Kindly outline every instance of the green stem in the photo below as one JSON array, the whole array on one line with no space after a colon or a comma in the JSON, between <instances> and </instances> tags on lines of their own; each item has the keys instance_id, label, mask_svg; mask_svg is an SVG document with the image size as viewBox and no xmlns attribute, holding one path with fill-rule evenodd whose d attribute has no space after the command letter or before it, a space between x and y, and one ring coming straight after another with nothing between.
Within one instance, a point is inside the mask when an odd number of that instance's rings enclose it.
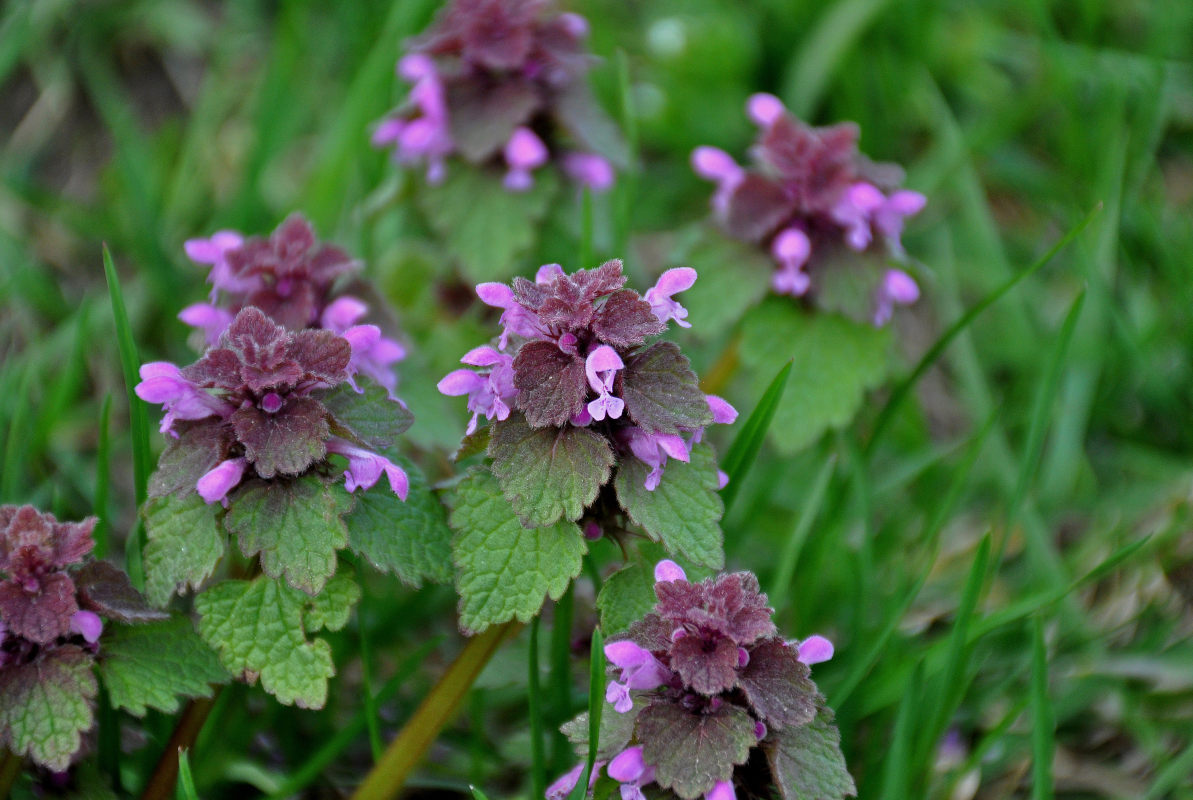
<instances>
[{"instance_id":1,"label":"green stem","mask_svg":"<svg viewBox=\"0 0 1193 800\"><path fill-rule=\"evenodd\" d=\"M388 747L353 795L354 800L380 800L397 796L412 771L419 763L444 726L454 715L460 703L484 667L503 642L522 626L512 621L493 627L470 639L465 647Z\"/></svg>"},{"instance_id":2,"label":"green stem","mask_svg":"<svg viewBox=\"0 0 1193 800\"><path fill-rule=\"evenodd\" d=\"M0 746L0 800L7 800L13 786L22 769L23 758Z\"/></svg>"},{"instance_id":3,"label":"green stem","mask_svg":"<svg viewBox=\"0 0 1193 800\"><path fill-rule=\"evenodd\" d=\"M555 606L551 635L550 655L551 659L551 681L552 707L550 721L555 732L552 738L552 757L550 763L553 771L565 768L571 757L571 748L567 740L557 729L558 725L570 719L572 715L571 633L574 614L574 582Z\"/></svg>"},{"instance_id":4,"label":"green stem","mask_svg":"<svg viewBox=\"0 0 1193 800\"><path fill-rule=\"evenodd\" d=\"M529 639L528 666L528 710L530 719L532 796L536 798L545 796L546 778L543 733L542 703L540 682L539 643L540 617L535 617L531 623Z\"/></svg>"},{"instance_id":5,"label":"green stem","mask_svg":"<svg viewBox=\"0 0 1193 800\"><path fill-rule=\"evenodd\" d=\"M194 744L218 697L220 690L217 686L212 698L202 698L190 701L184 710L141 796L142 800L170 800L174 795L178 772L178 758L181 751L190 749Z\"/></svg>"}]
</instances>

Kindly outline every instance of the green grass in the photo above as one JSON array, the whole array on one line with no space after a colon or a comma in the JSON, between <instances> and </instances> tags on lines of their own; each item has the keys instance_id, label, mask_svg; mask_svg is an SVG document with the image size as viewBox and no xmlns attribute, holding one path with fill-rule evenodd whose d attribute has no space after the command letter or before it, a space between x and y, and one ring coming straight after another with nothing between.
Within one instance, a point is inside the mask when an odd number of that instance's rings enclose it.
<instances>
[{"instance_id":1,"label":"green grass","mask_svg":"<svg viewBox=\"0 0 1193 800\"><path fill-rule=\"evenodd\" d=\"M908 185L929 194L929 206L905 236L925 298L897 320L897 370L847 429L787 458L762 441L770 417L740 366L723 391L742 413L734 428L709 432L733 476L726 530L728 566L758 572L788 637L830 636L837 656L813 670L836 710L860 797L945 798L976 775L982 798L1193 797L1189 606L1166 579L1163 566L1189 552L1193 374L1193 5L1177 3L891 1L783 2L578 0L570 6L591 18L597 93L626 129L637 168L610 200L574 198L543 242L544 253L626 258L636 284L666 268L667 232L704 215L710 190L686 165L692 147L709 143L742 155L752 133L741 106L752 91L774 91L817 124L856 119L867 154L907 165ZM108 559L138 552L136 510L161 439L151 411L129 391L141 361L191 358L177 311L204 296L203 273L183 257L182 240L226 227L264 233L294 209L306 210L322 232L362 257L413 350L400 383L418 413L415 458L436 479L451 474L446 456L464 425L463 403L435 399L432 385L491 330L488 318L439 302L461 293L387 157L368 146L369 125L402 96L392 70L404 38L425 26L435 2L211 4L188 0L89 5L37 0L0 10L0 502L56 507L72 518L99 513ZM280 708L255 689L227 689L188 759L196 797L333 793L357 782L457 652L451 587L412 591L362 568L368 601L349 630L331 637L338 667L326 713ZM524 797L573 757L550 726L590 703L591 578L586 574L568 602L544 618L532 659L528 633L506 645L475 687L467 715L447 727L413 783L459 796ZM118 757L125 788L137 791L169 737L170 719L120 720L136 747ZM697 343L677 337L704 371L721 356L725 341ZM533 716L525 708L532 663L544 681ZM596 574L620 558L614 547L595 544ZM940 751L947 734L961 752Z\"/></svg>"}]
</instances>

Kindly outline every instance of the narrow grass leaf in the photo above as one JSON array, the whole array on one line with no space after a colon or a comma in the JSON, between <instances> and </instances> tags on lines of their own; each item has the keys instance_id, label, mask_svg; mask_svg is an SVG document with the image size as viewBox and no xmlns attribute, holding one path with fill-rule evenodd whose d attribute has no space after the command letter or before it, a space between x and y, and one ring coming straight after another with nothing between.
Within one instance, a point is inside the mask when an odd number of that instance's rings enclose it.
<instances>
[{"instance_id":1,"label":"narrow grass leaf","mask_svg":"<svg viewBox=\"0 0 1193 800\"><path fill-rule=\"evenodd\" d=\"M603 650L603 637L600 628L594 628L590 645L590 674L588 716L588 751L584 770L568 800L583 800L587 793L588 784L594 768L599 745L601 721L605 700L605 671L606 665Z\"/></svg>"},{"instance_id":2,"label":"narrow grass leaf","mask_svg":"<svg viewBox=\"0 0 1193 800\"><path fill-rule=\"evenodd\" d=\"M488 799L484 792L476 786L470 784L469 787L470 792L475 800L488 800Z\"/></svg>"},{"instance_id":3,"label":"narrow grass leaf","mask_svg":"<svg viewBox=\"0 0 1193 800\"><path fill-rule=\"evenodd\" d=\"M887 751L883 773L883 790L881 796L885 800L909 800L911 784L911 759L918 720L917 710L921 707L923 676L923 662L917 665L905 688L897 712L890 744Z\"/></svg>"},{"instance_id":4,"label":"narrow grass leaf","mask_svg":"<svg viewBox=\"0 0 1193 800\"><path fill-rule=\"evenodd\" d=\"M791 585L802 548L813 523L820 509L836 465L836 454L827 459L817 475L802 504L802 510L794 528L784 543L778 566L769 595L772 599L783 598L788 601L791 595L787 590ZM765 428L759 434L765 436Z\"/></svg>"},{"instance_id":5,"label":"narrow grass leaf","mask_svg":"<svg viewBox=\"0 0 1193 800\"><path fill-rule=\"evenodd\" d=\"M1032 654L1031 685L1032 748L1033 752L1032 775L1032 800L1051 800L1054 795L1052 768L1055 746L1054 736L1055 718L1048 687L1048 666L1043 633L1043 622L1038 616L1034 621Z\"/></svg>"},{"instance_id":6,"label":"narrow grass leaf","mask_svg":"<svg viewBox=\"0 0 1193 800\"><path fill-rule=\"evenodd\" d=\"M111 523L109 517L111 448L110 429L111 394L106 392L101 406L97 447L95 492L93 502L93 513L97 516L99 521L93 532L95 547L93 552L96 559L105 559L109 549L111 530Z\"/></svg>"},{"instance_id":7,"label":"narrow grass leaf","mask_svg":"<svg viewBox=\"0 0 1193 800\"><path fill-rule=\"evenodd\" d=\"M546 788L546 771L543 734L542 700L540 683L539 642L540 616L535 616L530 625L528 663L528 708L531 742L531 773L533 792L533 797L544 797Z\"/></svg>"},{"instance_id":8,"label":"narrow grass leaf","mask_svg":"<svg viewBox=\"0 0 1193 800\"><path fill-rule=\"evenodd\" d=\"M187 749L179 749L178 754L178 775L177 796L178 800L199 800L191 770Z\"/></svg>"},{"instance_id":9,"label":"narrow grass leaf","mask_svg":"<svg viewBox=\"0 0 1193 800\"><path fill-rule=\"evenodd\" d=\"M918 381L941 356L953 341L964 331L988 308L1009 292L1025 279L1039 270L1079 235L1090 223L1102 208L1100 203L1080 222L1068 232L1033 264L1012 277L972 307L950 326L923 356L909 375L895 387L879 415L865 449L866 454L870 454L897 410Z\"/></svg>"},{"instance_id":10,"label":"narrow grass leaf","mask_svg":"<svg viewBox=\"0 0 1193 800\"><path fill-rule=\"evenodd\" d=\"M739 431L721 464L730 479L721 493L727 514L740 490L741 484L750 468L756 460L787 385L794 360L788 360L771 382Z\"/></svg>"}]
</instances>

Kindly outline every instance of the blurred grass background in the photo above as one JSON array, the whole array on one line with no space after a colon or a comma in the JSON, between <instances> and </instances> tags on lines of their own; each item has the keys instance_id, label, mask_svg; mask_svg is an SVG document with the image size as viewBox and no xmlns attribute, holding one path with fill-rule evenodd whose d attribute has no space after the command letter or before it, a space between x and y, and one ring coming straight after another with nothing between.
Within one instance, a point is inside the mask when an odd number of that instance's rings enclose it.
<instances>
[{"instance_id":1,"label":"blurred grass background","mask_svg":"<svg viewBox=\"0 0 1193 800\"><path fill-rule=\"evenodd\" d=\"M908 166L908 184L930 198L904 241L923 266L925 297L896 323L906 371L961 314L1029 264L1100 205L1076 241L970 325L925 376L872 449L868 436L889 392L874 394L854 425L789 459L764 449L725 524L730 566L758 571L789 636L823 633L837 642L837 656L815 672L836 710L861 798L1193 798L1193 579L1189 578L1193 370L1193 4L1181 1L847 0L829 3L770 0L578 0L567 5L591 19L596 88L611 111L631 107L642 171L620 188L636 237L623 255L598 235L599 256L625 255L641 280L659 267L655 240L705 214L710 187L690 174L688 153L701 143L743 154L752 134L742 106L753 91L774 91L809 122L859 121L864 153ZM192 361L177 311L205 294L202 272L183 257L182 240L226 227L264 234L294 209L308 213L322 234L361 256L415 354L403 364L400 391L420 414L411 436L416 457L433 478L450 474L446 454L465 425L462 404L437 399L433 384L492 329L461 282L443 279L443 254L403 198L408 186L368 140L369 126L403 95L392 69L404 38L425 26L437 2L256 2L24 0L0 9L0 502L31 502L73 519L97 510L117 545L135 524L128 413L99 249L107 242L119 269L142 360ZM404 720L459 646L449 587L412 591L372 575L356 626L334 640L339 671L326 713L283 710L257 690L227 690L190 759L201 796L338 796L367 770L372 754L363 728L361 638L365 637L386 738ZM473 782L493 797L529 796L525 645L502 650L421 772L411 796L464 796ZM547 656L550 724L582 707L592 587L577 586L575 630L542 637L554 654L576 645L573 665ZM124 785L137 788L170 732L168 718L125 724ZM567 230L545 238L540 262L576 251ZM707 370L725 342L693 348L693 359ZM572 757L553 739L552 767L565 769ZM612 565L616 548L600 545L595 558ZM627 65L629 96L619 89L618 63Z\"/></svg>"}]
</instances>

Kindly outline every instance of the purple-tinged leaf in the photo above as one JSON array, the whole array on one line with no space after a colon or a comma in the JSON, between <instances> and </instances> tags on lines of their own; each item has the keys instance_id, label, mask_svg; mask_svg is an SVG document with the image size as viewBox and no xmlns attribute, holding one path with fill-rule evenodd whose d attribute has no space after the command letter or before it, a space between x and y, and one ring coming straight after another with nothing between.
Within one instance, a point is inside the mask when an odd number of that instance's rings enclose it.
<instances>
[{"instance_id":1,"label":"purple-tinged leaf","mask_svg":"<svg viewBox=\"0 0 1193 800\"><path fill-rule=\"evenodd\" d=\"M150 477L148 487L148 497L162 497L173 494L194 492L197 480L228 457L228 451L235 440L230 427L221 419L210 419L192 422L183 420L175 423L173 429L179 435L177 439L170 439L158 462L157 467Z\"/></svg>"},{"instance_id":2,"label":"purple-tinged leaf","mask_svg":"<svg viewBox=\"0 0 1193 800\"><path fill-rule=\"evenodd\" d=\"M478 164L483 163L501 151L517 127L526 124L541 105L541 99L534 84L517 76L495 83L480 80L476 76L468 75L447 81L446 89L448 106L451 110L449 118L452 139L459 153L468 161Z\"/></svg>"},{"instance_id":3,"label":"purple-tinged leaf","mask_svg":"<svg viewBox=\"0 0 1193 800\"><path fill-rule=\"evenodd\" d=\"M676 626L654 613L649 613L641 619L630 624L625 637L647 650L654 652L668 651L673 643L671 637Z\"/></svg>"},{"instance_id":4,"label":"purple-tinged leaf","mask_svg":"<svg viewBox=\"0 0 1193 800\"><path fill-rule=\"evenodd\" d=\"M688 360L673 342L659 342L627 360L625 369L618 374L618 385L628 413L636 424L647 431L671 434L700 429L713 422L712 413Z\"/></svg>"},{"instance_id":5,"label":"purple-tinged leaf","mask_svg":"<svg viewBox=\"0 0 1193 800\"><path fill-rule=\"evenodd\" d=\"M748 242L760 242L777 229L795 210L796 204L781 184L769 178L750 172L736 187L729 198L725 227L730 235Z\"/></svg>"},{"instance_id":6,"label":"purple-tinged leaf","mask_svg":"<svg viewBox=\"0 0 1193 800\"><path fill-rule=\"evenodd\" d=\"M139 623L167 619L169 615L149 605L145 599L133 586L125 573L107 561L92 561L74 572L72 576L77 590L78 602L83 609L94 612L107 619L128 623Z\"/></svg>"},{"instance_id":7,"label":"purple-tinged leaf","mask_svg":"<svg viewBox=\"0 0 1193 800\"><path fill-rule=\"evenodd\" d=\"M245 448L245 455L260 477L269 479L277 475L298 475L326 455L326 441L330 435L327 412L319 402L309 397L290 398L278 412L272 414L252 406L239 408L229 419L238 440Z\"/></svg>"},{"instance_id":8,"label":"purple-tinged leaf","mask_svg":"<svg viewBox=\"0 0 1193 800\"><path fill-rule=\"evenodd\" d=\"M339 384L347 379L347 367L351 359L351 347L347 340L331 331L323 330L301 330L293 335L293 339L287 350L287 356L295 362L302 370L302 381L316 381L331 385Z\"/></svg>"},{"instance_id":9,"label":"purple-tinged leaf","mask_svg":"<svg viewBox=\"0 0 1193 800\"><path fill-rule=\"evenodd\" d=\"M41 576L36 582L38 587L33 591L29 591L15 580L0 581L0 614L9 632L39 644L46 644L69 633L71 616L78 610L73 582L66 573L52 572Z\"/></svg>"},{"instance_id":10,"label":"purple-tinged leaf","mask_svg":"<svg viewBox=\"0 0 1193 800\"><path fill-rule=\"evenodd\" d=\"M593 318L592 331L600 341L618 348L629 348L638 346L648 337L661 333L666 327L653 312L651 306L632 290L619 290L609 296Z\"/></svg>"},{"instance_id":11,"label":"purple-tinged leaf","mask_svg":"<svg viewBox=\"0 0 1193 800\"><path fill-rule=\"evenodd\" d=\"M566 425L583 408L588 390L583 358L563 352L553 342L535 341L523 345L519 350L513 365L515 372L514 384L518 391L516 403L531 427L558 426Z\"/></svg>"},{"instance_id":12,"label":"purple-tinged leaf","mask_svg":"<svg viewBox=\"0 0 1193 800\"><path fill-rule=\"evenodd\" d=\"M771 728L776 729L804 725L812 721L816 714L818 694L817 689L809 677L810 671L807 665L799 661L797 648L785 644L782 639L772 638L760 642L749 650L749 662L739 673L739 686L745 694L756 714Z\"/></svg>"},{"instance_id":13,"label":"purple-tinged leaf","mask_svg":"<svg viewBox=\"0 0 1193 800\"><path fill-rule=\"evenodd\" d=\"M64 645L44 652L29 663L0 670L0 737L17 756L27 755L38 764L57 773L66 770L80 746L82 734L91 729L94 719L93 702L99 688L92 667L93 657L75 645Z\"/></svg>"},{"instance_id":14,"label":"purple-tinged leaf","mask_svg":"<svg viewBox=\"0 0 1193 800\"><path fill-rule=\"evenodd\" d=\"M636 735L643 748L643 760L656 768L656 781L661 787L671 789L684 800L694 800L712 789L717 782L730 780L735 766L746 762L751 748L756 742L753 719L740 707L727 703L708 713L693 713L671 702L656 702L646 707L638 717Z\"/></svg>"},{"instance_id":15,"label":"purple-tinged leaf","mask_svg":"<svg viewBox=\"0 0 1193 800\"><path fill-rule=\"evenodd\" d=\"M739 659L738 646L732 639L719 636L704 637L697 634L687 634L674 643L671 649L671 668L677 672L688 687L701 694L714 695L735 687L738 678L737 671Z\"/></svg>"}]
</instances>

